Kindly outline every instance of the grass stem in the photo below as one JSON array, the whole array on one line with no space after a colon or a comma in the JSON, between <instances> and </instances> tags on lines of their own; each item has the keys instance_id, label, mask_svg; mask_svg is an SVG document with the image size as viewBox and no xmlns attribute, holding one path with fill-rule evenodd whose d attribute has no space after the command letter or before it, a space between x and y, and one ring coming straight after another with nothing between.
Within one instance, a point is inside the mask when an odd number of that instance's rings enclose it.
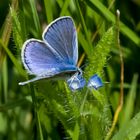
<instances>
[{"instance_id":1,"label":"grass stem","mask_svg":"<svg viewBox=\"0 0 140 140\"><path fill-rule=\"evenodd\" d=\"M121 72L120 81L121 82L120 89L120 96L118 106L115 112L115 115L114 116L112 125L105 139L105 140L109 140L110 139L112 135L118 120L119 114L121 112L123 105L123 99L124 91L123 93L124 79L124 68L123 55L122 50L120 46L119 33L119 23L120 13L118 9L116 12L117 17L116 15L117 19L116 20L116 31L117 41L117 45L119 49L120 55L121 68Z\"/></svg>"}]
</instances>

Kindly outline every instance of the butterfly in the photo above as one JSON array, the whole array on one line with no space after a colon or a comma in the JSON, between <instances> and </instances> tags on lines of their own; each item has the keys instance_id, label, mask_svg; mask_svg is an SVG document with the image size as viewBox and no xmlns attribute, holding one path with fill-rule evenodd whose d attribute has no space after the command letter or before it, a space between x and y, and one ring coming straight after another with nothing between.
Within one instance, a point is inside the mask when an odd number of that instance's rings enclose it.
<instances>
[{"instance_id":1,"label":"butterfly","mask_svg":"<svg viewBox=\"0 0 140 140\"><path fill-rule=\"evenodd\" d=\"M29 80L24 82L20 82L19 85L24 85L29 83L30 82L38 81L39 80L49 78L57 79L58 78L62 78L66 79L68 85L72 91L83 88L85 86L86 82L84 78L83 77L82 70L77 66L78 56L78 49L77 34L75 26L73 21L71 17L67 16L63 16L63 17L58 18L49 24L44 31L42 35L42 40L34 39L30 39L26 41L23 45L21 52L21 56L23 64L25 68L30 75L35 75L35 78Z\"/></svg>"}]
</instances>

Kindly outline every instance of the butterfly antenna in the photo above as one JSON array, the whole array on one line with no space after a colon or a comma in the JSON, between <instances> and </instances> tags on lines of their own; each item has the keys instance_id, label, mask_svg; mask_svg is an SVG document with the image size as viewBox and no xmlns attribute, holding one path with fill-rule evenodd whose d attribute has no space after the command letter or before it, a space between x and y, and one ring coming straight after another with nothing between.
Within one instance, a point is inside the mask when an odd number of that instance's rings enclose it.
<instances>
[{"instance_id":1,"label":"butterfly antenna","mask_svg":"<svg viewBox=\"0 0 140 140\"><path fill-rule=\"evenodd\" d=\"M82 69L86 67L89 63L86 63L80 67Z\"/></svg>"}]
</instances>

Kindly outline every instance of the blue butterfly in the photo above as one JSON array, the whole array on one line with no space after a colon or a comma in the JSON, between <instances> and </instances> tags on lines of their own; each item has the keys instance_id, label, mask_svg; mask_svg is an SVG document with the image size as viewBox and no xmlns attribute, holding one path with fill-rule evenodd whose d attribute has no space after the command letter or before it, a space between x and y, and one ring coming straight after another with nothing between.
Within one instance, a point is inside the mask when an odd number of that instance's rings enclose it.
<instances>
[{"instance_id":1,"label":"blue butterfly","mask_svg":"<svg viewBox=\"0 0 140 140\"><path fill-rule=\"evenodd\" d=\"M71 17L67 16L65 16L59 18L55 20L47 26L42 35L43 41L35 39L30 39L26 41L23 45L21 53L22 59L23 64L25 68L30 75L35 75L35 78L32 79L24 82L20 82L19 85L23 85L39 80L49 78L63 78L67 79L67 82L71 90L75 90L83 88L85 86L86 82L82 75L82 70L77 66L78 56L78 49L77 34L75 26L73 21Z\"/></svg>"},{"instance_id":2,"label":"blue butterfly","mask_svg":"<svg viewBox=\"0 0 140 140\"><path fill-rule=\"evenodd\" d=\"M25 67L29 74L33 75L37 76L36 77L30 80L23 82L18 83L22 85L42 79L53 77L70 77L75 73L80 73L82 79L82 71L76 66L78 59L78 51L77 34L75 26L73 21L71 17L65 16L59 18L55 20L49 25L47 27L44 31L42 36L43 40L43 41L35 39L30 39L26 41L23 45L21 54L22 58L22 61Z\"/></svg>"}]
</instances>

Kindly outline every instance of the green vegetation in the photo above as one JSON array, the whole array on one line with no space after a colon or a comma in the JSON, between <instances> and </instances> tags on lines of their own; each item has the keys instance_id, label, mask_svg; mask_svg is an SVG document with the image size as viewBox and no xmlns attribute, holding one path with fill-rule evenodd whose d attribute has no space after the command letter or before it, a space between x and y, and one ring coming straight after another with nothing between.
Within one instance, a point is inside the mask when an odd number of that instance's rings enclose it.
<instances>
[{"instance_id":1,"label":"green vegetation","mask_svg":"<svg viewBox=\"0 0 140 140\"><path fill-rule=\"evenodd\" d=\"M132 1L90 0L24 0L5 0L0 2L0 140L59 140L63 139L82 140L140 140L140 105L139 101L140 97L139 75L140 61L140 36L140 20L139 16L140 10L140 4L139 0ZM23 86L19 86L18 83L30 79L30 77L23 67L21 60L21 49L24 42L30 38L42 39L42 34L43 30L50 22L59 17L67 15L72 17L76 25L78 34L79 56L79 60L78 64L82 67L85 79L88 81L89 78L96 73L104 80L104 86L98 90L91 90L86 87L79 91L74 92L70 91L65 81L61 80L56 81L48 80L43 80ZM116 10L120 9L120 22L116 21ZM124 73L120 73L123 66L124 61ZM123 61L120 60L120 55L123 54ZM124 78L124 82L120 80L122 75ZM120 31L120 38L118 36L118 28ZM122 54L119 48L121 46ZM118 39L120 39L120 44L119 43Z\"/></svg>"}]
</instances>

